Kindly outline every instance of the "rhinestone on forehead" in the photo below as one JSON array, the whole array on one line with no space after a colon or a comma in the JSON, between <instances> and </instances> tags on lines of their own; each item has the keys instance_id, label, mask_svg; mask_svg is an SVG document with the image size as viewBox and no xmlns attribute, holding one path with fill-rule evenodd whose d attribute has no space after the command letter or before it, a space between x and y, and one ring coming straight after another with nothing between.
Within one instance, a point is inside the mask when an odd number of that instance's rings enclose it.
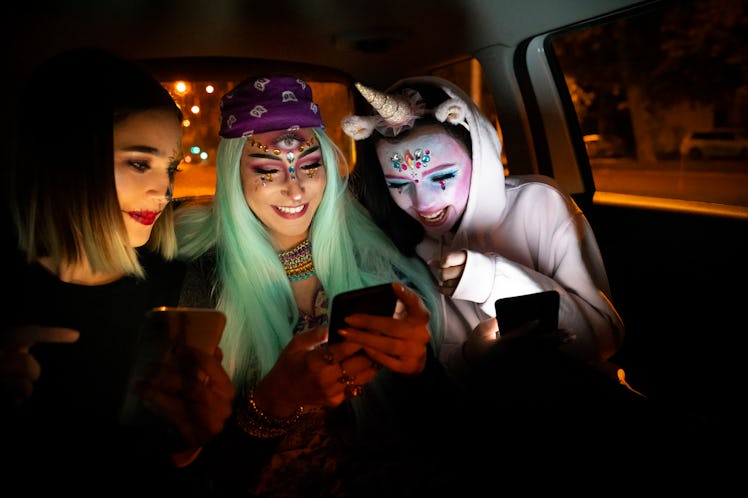
<instances>
[{"instance_id":1,"label":"rhinestone on forehead","mask_svg":"<svg viewBox=\"0 0 748 498\"><path fill-rule=\"evenodd\" d=\"M277 156L280 156L281 150L277 148L271 148L265 144L256 140L252 138L248 138L248 144L252 147L258 148L264 152L269 152ZM298 153L302 152L315 143L317 137L313 136L310 139L304 142L295 149ZM286 155L286 159L290 162L294 161L296 157L295 156L294 152L288 152Z\"/></svg>"},{"instance_id":2,"label":"rhinestone on forehead","mask_svg":"<svg viewBox=\"0 0 748 498\"><path fill-rule=\"evenodd\" d=\"M265 144L249 137L248 142L249 146L258 148L264 152L270 152L276 156L280 156L282 151L277 148L271 148ZM290 179L294 182L297 178L295 173L296 171L294 164L293 164L297 157L293 151L290 151L285 154L285 158L289 164ZM313 136L296 147L296 151L300 153L302 152L315 143L317 137ZM266 181L263 177L261 179L263 186L266 186ZM308 176L313 178L313 173ZM267 181L272 181L269 177ZM289 139L284 139L283 142Z\"/></svg>"},{"instance_id":3,"label":"rhinestone on forehead","mask_svg":"<svg viewBox=\"0 0 748 498\"><path fill-rule=\"evenodd\" d=\"M408 149L403 156L402 154L395 152L390 158L393 168L399 172L402 171L408 171L411 177L418 183L420 179L419 169L426 168L431 159L429 148L424 151L421 147L412 152Z\"/></svg>"}]
</instances>

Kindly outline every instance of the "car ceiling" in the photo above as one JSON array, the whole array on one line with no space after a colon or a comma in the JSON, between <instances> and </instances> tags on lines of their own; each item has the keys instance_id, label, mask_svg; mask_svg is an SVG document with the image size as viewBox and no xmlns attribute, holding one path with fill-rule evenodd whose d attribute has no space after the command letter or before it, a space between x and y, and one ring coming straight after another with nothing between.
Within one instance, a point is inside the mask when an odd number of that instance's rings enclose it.
<instances>
[{"instance_id":1,"label":"car ceiling","mask_svg":"<svg viewBox=\"0 0 748 498\"><path fill-rule=\"evenodd\" d=\"M645 2L628 0L383 0L377 2L358 0L279 0L272 2L249 0L120 0L116 1L78 0L59 2L43 0L17 5L9 26L12 70L21 77L43 59L63 49L78 46L93 46L112 50L124 56L141 60L191 57L254 58L299 62L330 67L373 85L384 85L401 76L422 73L439 66L469 58L482 48L496 44L513 47L532 35L612 11Z\"/></svg>"}]
</instances>

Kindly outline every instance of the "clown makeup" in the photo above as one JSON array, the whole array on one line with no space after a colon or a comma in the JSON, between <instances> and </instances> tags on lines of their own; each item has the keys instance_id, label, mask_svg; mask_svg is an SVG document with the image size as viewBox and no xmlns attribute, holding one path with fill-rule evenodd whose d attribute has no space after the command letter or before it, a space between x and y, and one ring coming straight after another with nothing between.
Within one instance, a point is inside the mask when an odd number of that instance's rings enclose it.
<instances>
[{"instance_id":1,"label":"clown makeup","mask_svg":"<svg viewBox=\"0 0 748 498\"><path fill-rule=\"evenodd\" d=\"M247 139L241 161L241 178L243 191L247 204L274 237L279 247L289 247L305 238L314 215L321 201L326 184L326 174L321 161L321 152L312 128L303 128L295 131L279 130L254 135Z\"/></svg>"},{"instance_id":2,"label":"clown makeup","mask_svg":"<svg viewBox=\"0 0 748 498\"><path fill-rule=\"evenodd\" d=\"M421 224L429 235L434 236L442 235L454 227L464 212L468 200L472 170L472 162L464 144L449 135L438 125L427 125L413 131L403 139L396 142L381 140L376 144L377 156L392 197L398 206Z\"/></svg>"}]
</instances>

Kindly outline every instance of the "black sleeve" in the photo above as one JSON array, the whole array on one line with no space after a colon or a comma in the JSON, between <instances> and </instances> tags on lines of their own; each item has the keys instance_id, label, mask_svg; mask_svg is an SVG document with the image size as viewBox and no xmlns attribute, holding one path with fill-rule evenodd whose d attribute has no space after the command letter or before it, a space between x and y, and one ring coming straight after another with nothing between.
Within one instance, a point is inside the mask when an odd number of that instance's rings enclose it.
<instances>
[{"instance_id":1,"label":"black sleeve","mask_svg":"<svg viewBox=\"0 0 748 498\"><path fill-rule=\"evenodd\" d=\"M195 462L179 471L182 490L187 485L192 488L192 493L187 496L212 496L219 497L246 496L247 490L254 487L262 469L268 464L280 440L279 438L261 439L250 437L240 428L234 416L226 422L224 430L204 448Z\"/></svg>"}]
</instances>

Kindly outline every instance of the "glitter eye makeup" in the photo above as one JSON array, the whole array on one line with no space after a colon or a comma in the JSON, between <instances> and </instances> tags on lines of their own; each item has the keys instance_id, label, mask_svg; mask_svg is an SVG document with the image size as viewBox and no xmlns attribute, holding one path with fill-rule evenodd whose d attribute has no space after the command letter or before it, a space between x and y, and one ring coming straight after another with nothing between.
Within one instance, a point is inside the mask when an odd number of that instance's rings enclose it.
<instances>
[{"instance_id":1,"label":"glitter eye makeup","mask_svg":"<svg viewBox=\"0 0 748 498\"><path fill-rule=\"evenodd\" d=\"M305 140L303 136L295 132L288 132L277 137L271 142L271 146L252 138L248 139L248 145L259 149L266 153L271 153L279 159L283 158L288 164L288 169L291 181L296 181L297 179L295 162L300 158L313 151L318 147L311 148L317 139L313 135L309 140ZM277 170L270 172L263 171L260 180L264 188L268 182L272 182L272 174L277 172ZM288 149L295 148L295 151L287 151L283 157L281 149ZM307 177L312 178L316 171L311 172L307 171ZM299 155L295 155L298 151Z\"/></svg>"}]
</instances>

